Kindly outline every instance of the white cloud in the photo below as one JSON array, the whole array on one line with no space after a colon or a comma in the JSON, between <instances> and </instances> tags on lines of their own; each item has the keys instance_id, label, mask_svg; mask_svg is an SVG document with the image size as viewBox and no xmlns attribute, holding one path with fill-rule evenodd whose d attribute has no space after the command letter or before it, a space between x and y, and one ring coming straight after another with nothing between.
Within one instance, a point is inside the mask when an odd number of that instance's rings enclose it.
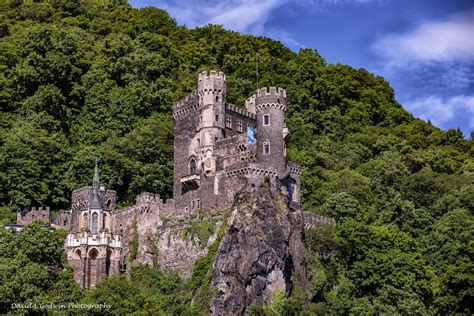
<instances>
[{"instance_id":1,"label":"white cloud","mask_svg":"<svg viewBox=\"0 0 474 316\"><path fill-rule=\"evenodd\" d=\"M474 59L474 11L470 11L455 15L445 20L439 21L428 21L418 25L415 29L403 34L393 34L387 35L379 39L372 47L373 51L378 55L384 58L389 65L401 67L410 64L410 62L431 62L429 61L442 62L455 60L464 61L468 61Z\"/></svg>"},{"instance_id":2,"label":"white cloud","mask_svg":"<svg viewBox=\"0 0 474 316\"><path fill-rule=\"evenodd\" d=\"M444 125L451 121L460 121L463 119L468 119L469 128L474 130L474 96L462 95L452 97L444 99L438 96L432 96L418 99L405 103L406 107L415 115L426 121L429 120L435 125L444 128L449 127Z\"/></svg>"},{"instance_id":3,"label":"white cloud","mask_svg":"<svg viewBox=\"0 0 474 316\"><path fill-rule=\"evenodd\" d=\"M157 5L167 10L177 21L190 27L202 26L209 23L214 24L222 24L225 28L245 33L250 33L259 35L264 33L264 25L273 11L291 0L230 0L226 1L206 0L199 0L197 1L187 0L181 1L163 1Z\"/></svg>"},{"instance_id":4,"label":"white cloud","mask_svg":"<svg viewBox=\"0 0 474 316\"><path fill-rule=\"evenodd\" d=\"M209 23L214 24L221 24L227 29L257 35L271 35L266 28L266 23L275 10L289 3L301 6L308 10L321 10L321 6L351 4L359 4L373 2L379 2L385 0L225 0L221 1L217 0L164 0L162 1L157 1L156 5L168 11L172 17L176 19L178 23L191 27L201 26ZM292 42L293 45L299 45L299 43ZM284 37L294 40L288 36Z\"/></svg>"},{"instance_id":5,"label":"white cloud","mask_svg":"<svg viewBox=\"0 0 474 316\"><path fill-rule=\"evenodd\" d=\"M232 6L227 8L220 14L210 19L208 23L217 24L221 24L230 29L245 33L261 34L264 33L264 25L273 10L282 5L287 1L275 0L248 0L246 1L239 1Z\"/></svg>"}]
</instances>

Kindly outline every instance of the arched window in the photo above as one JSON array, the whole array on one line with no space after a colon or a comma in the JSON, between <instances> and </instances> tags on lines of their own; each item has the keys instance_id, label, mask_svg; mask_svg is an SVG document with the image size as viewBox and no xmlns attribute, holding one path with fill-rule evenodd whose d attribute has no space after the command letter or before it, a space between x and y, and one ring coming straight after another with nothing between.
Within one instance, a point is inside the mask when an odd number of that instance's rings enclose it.
<instances>
[{"instance_id":1,"label":"arched window","mask_svg":"<svg viewBox=\"0 0 474 316\"><path fill-rule=\"evenodd\" d=\"M93 234L97 234L98 228L98 215L97 213L93 213L92 218L92 232Z\"/></svg>"},{"instance_id":2,"label":"arched window","mask_svg":"<svg viewBox=\"0 0 474 316\"><path fill-rule=\"evenodd\" d=\"M193 158L190 160L189 167L190 174L196 174L196 162L194 158Z\"/></svg>"},{"instance_id":3,"label":"arched window","mask_svg":"<svg viewBox=\"0 0 474 316\"><path fill-rule=\"evenodd\" d=\"M216 102L219 102L219 96L217 94L216 98Z\"/></svg>"},{"instance_id":4,"label":"arched window","mask_svg":"<svg viewBox=\"0 0 474 316\"><path fill-rule=\"evenodd\" d=\"M103 217L102 228L105 229L106 228L106 224L107 216L104 212Z\"/></svg>"},{"instance_id":5,"label":"arched window","mask_svg":"<svg viewBox=\"0 0 474 316\"><path fill-rule=\"evenodd\" d=\"M88 218L87 213L84 213L83 218L83 226L86 230L88 227Z\"/></svg>"},{"instance_id":6,"label":"arched window","mask_svg":"<svg viewBox=\"0 0 474 316\"><path fill-rule=\"evenodd\" d=\"M270 142L267 140L265 140L263 144L263 151L264 155L270 155Z\"/></svg>"}]
</instances>

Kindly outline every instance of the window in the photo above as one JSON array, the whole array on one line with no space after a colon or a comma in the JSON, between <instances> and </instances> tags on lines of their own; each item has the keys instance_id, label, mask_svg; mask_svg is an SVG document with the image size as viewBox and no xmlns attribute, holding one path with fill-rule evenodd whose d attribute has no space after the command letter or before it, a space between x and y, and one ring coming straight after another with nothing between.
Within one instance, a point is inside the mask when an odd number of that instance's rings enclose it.
<instances>
[{"instance_id":1,"label":"window","mask_svg":"<svg viewBox=\"0 0 474 316\"><path fill-rule=\"evenodd\" d=\"M197 201L197 207L200 208L201 208L201 202L199 198Z\"/></svg>"},{"instance_id":2,"label":"window","mask_svg":"<svg viewBox=\"0 0 474 316\"><path fill-rule=\"evenodd\" d=\"M83 218L83 226L86 230L88 227L88 218L87 213L84 213Z\"/></svg>"},{"instance_id":3,"label":"window","mask_svg":"<svg viewBox=\"0 0 474 316\"><path fill-rule=\"evenodd\" d=\"M219 102L219 96L216 96L216 102Z\"/></svg>"},{"instance_id":4,"label":"window","mask_svg":"<svg viewBox=\"0 0 474 316\"><path fill-rule=\"evenodd\" d=\"M196 162L194 158L193 157L190 161L189 165L189 169L190 173L188 174L196 174Z\"/></svg>"},{"instance_id":5,"label":"window","mask_svg":"<svg viewBox=\"0 0 474 316\"><path fill-rule=\"evenodd\" d=\"M270 155L270 144L268 140L265 140L263 145L263 149L264 155Z\"/></svg>"},{"instance_id":6,"label":"window","mask_svg":"<svg viewBox=\"0 0 474 316\"><path fill-rule=\"evenodd\" d=\"M103 216L103 220L102 227L104 230L106 228L106 224L107 216L104 212Z\"/></svg>"},{"instance_id":7,"label":"window","mask_svg":"<svg viewBox=\"0 0 474 316\"><path fill-rule=\"evenodd\" d=\"M200 117L200 122L202 125L202 114Z\"/></svg>"},{"instance_id":8,"label":"window","mask_svg":"<svg viewBox=\"0 0 474 316\"><path fill-rule=\"evenodd\" d=\"M263 117L263 125L266 126L270 125L270 116L269 114L265 114Z\"/></svg>"},{"instance_id":9,"label":"window","mask_svg":"<svg viewBox=\"0 0 474 316\"><path fill-rule=\"evenodd\" d=\"M297 192L297 188L296 183L294 180L290 180L287 184L288 196L288 200L294 202L298 202Z\"/></svg>"},{"instance_id":10,"label":"window","mask_svg":"<svg viewBox=\"0 0 474 316\"><path fill-rule=\"evenodd\" d=\"M195 207L195 202L193 199L192 204L192 209L196 208Z\"/></svg>"},{"instance_id":11,"label":"window","mask_svg":"<svg viewBox=\"0 0 474 316\"><path fill-rule=\"evenodd\" d=\"M200 140L198 137L197 142L197 146L200 147Z\"/></svg>"},{"instance_id":12,"label":"window","mask_svg":"<svg viewBox=\"0 0 474 316\"><path fill-rule=\"evenodd\" d=\"M93 213L92 218L92 232L93 234L97 234L98 228L98 215L97 213Z\"/></svg>"},{"instance_id":13,"label":"window","mask_svg":"<svg viewBox=\"0 0 474 316\"><path fill-rule=\"evenodd\" d=\"M219 116L217 113L215 116L215 121L218 122L219 120Z\"/></svg>"},{"instance_id":14,"label":"window","mask_svg":"<svg viewBox=\"0 0 474 316\"><path fill-rule=\"evenodd\" d=\"M226 127L230 129L232 129L232 118L228 116L226 118Z\"/></svg>"},{"instance_id":15,"label":"window","mask_svg":"<svg viewBox=\"0 0 474 316\"><path fill-rule=\"evenodd\" d=\"M242 132L242 121L238 120L237 121L237 130L238 132Z\"/></svg>"}]
</instances>

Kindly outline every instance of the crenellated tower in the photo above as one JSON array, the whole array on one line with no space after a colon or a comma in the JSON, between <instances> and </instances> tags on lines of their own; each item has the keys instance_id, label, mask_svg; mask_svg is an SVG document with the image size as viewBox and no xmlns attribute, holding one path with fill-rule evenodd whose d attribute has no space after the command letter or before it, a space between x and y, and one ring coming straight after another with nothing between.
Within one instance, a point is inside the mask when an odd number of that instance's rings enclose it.
<instances>
[{"instance_id":1,"label":"crenellated tower","mask_svg":"<svg viewBox=\"0 0 474 316\"><path fill-rule=\"evenodd\" d=\"M211 174L215 172L214 146L216 142L224 137L225 123L225 106L224 106L226 90L226 77L222 72L210 71L210 73L204 72L199 75L198 84L199 106L201 110L199 114L198 130L198 134L195 142L198 148L196 152L198 168L206 174Z\"/></svg>"},{"instance_id":2,"label":"crenellated tower","mask_svg":"<svg viewBox=\"0 0 474 316\"><path fill-rule=\"evenodd\" d=\"M280 178L286 170L286 146L285 142L288 134L288 129L285 123L285 114L287 107L286 91L281 88L270 87L257 90L254 100L257 124L257 131L256 135L257 141L257 162L267 165L275 167Z\"/></svg>"}]
</instances>

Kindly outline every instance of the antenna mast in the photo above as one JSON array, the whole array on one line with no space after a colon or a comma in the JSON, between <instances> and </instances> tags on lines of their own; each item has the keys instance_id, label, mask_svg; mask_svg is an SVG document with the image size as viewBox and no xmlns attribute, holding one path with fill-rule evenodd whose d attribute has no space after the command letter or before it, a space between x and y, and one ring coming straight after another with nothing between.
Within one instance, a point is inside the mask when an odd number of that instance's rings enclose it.
<instances>
[{"instance_id":1,"label":"antenna mast","mask_svg":"<svg viewBox=\"0 0 474 316\"><path fill-rule=\"evenodd\" d=\"M257 91L259 88L259 80L258 65L258 53L256 53L256 71L257 87Z\"/></svg>"}]
</instances>

